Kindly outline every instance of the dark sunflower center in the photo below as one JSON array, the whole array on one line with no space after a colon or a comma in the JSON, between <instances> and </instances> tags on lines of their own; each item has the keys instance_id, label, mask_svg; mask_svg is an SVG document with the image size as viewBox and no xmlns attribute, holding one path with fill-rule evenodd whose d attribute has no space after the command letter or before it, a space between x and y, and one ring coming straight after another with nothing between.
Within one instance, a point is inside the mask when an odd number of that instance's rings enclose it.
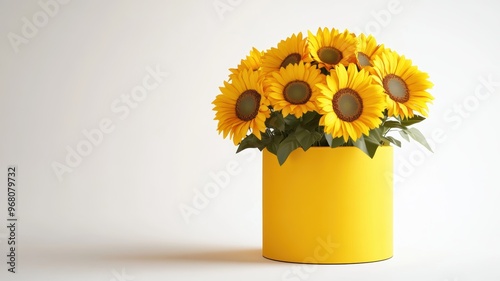
<instances>
[{"instance_id":1,"label":"dark sunflower center","mask_svg":"<svg viewBox=\"0 0 500 281\"><path fill-rule=\"evenodd\" d=\"M323 47L318 50L318 56L319 58L322 62L334 65L339 63L342 59L343 58L342 53L342 52L337 49L333 47Z\"/></svg>"},{"instance_id":2,"label":"dark sunflower center","mask_svg":"<svg viewBox=\"0 0 500 281\"><path fill-rule=\"evenodd\" d=\"M289 55L281 62L280 68L282 67L286 68L289 64L296 64L300 62L301 60L301 55L297 53L293 53Z\"/></svg>"},{"instance_id":3,"label":"dark sunflower center","mask_svg":"<svg viewBox=\"0 0 500 281\"><path fill-rule=\"evenodd\" d=\"M363 102L361 98L357 92L349 88L345 88L340 90L335 94L333 98L332 105L334 111L339 118L344 121L350 122L354 121L360 117L362 113L363 109Z\"/></svg>"},{"instance_id":4,"label":"dark sunflower center","mask_svg":"<svg viewBox=\"0 0 500 281\"><path fill-rule=\"evenodd\" d=\"M235 108L236 116L241 120L245 121L249 121L253 119L257 116L260 105L261 96L257 91L253 90L247 90L241 94L237 99Z\"/></svg>"},{"instance_id":5,"label":"dark sunflower center","mask_svg":"<svg viewBox=\"0 0 500 281\"><path fill-rule=\"evenodd\" d=\"M392 74L388 74L383 80L383 86L385 90L392 100L397 101L395 102L403 103L409 100L410 97L408 88L404 80L399 77L399 76Z\"/></svg>"},{"instance_id":6,"label":"dark sunflower center","mask_svg":"<svg viewBox=\"0 0 500 281\"><path fill-rule=\"evenodd\" d=\"M283 91L283 94L286 101L292 104L298 105L307 103L312 94L309 84L303 81L296 80L291 82L286 85Z\"/></svg>"},{"instance_id":7,"label":"dark sunflower center","mask_svg":"<svg viewBox=\"0 0 500 281\"><path fill-rule=\"evenodd\" d=\"M361 67L371 66L369 59L369 57L365 54L359 51L357 55L358 61Z\"/></svg>"}]
</instances>

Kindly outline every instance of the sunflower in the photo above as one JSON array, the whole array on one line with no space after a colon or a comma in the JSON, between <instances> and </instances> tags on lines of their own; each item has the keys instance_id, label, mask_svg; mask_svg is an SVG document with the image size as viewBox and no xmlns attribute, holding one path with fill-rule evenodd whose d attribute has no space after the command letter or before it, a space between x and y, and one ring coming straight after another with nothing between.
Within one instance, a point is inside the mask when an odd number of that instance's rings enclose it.
<instances>
[{"instance_id":1,"label":"sunflower","mask_svg":"<svg viewBox=\"0 0 500 281\"><path fill-rule=\"evenodd\" d=\"M236 67L238 68L232 68L228 70L230 70L232 74L230 75L236 75L240 73L243 69L249 69L255 71L259 70L262 64L262 58L263 52L260 51L254 47L253 47L249 54L246 58L241 60L240 64Z\"/></svg>"},{"instance_id":2,"label":"sunflower","mask_svg":"<svg viewBox=\"0 0 500 281\"><path fill-rule=\"evenodd\" d=\"M269 102L265 96L263 91L263 87L258 73L251 70L244 69L238 74L232 76L231 83L224 81L224 87L220 87L221 92L213 102L216 113L214 120L218 120L218 127L219 135L222 131L224 139L229 135L235 145L239 144L243 138L245 138L250 129L257 138L261 139L261 133L266 130L265 121L270 115Z\"/></svg>"},{"instance_id":3,"label":"sunflower","mask_svg":"<svg viewBox=\"0 0 500 281\"><path fill-rule=\"evenodd\" d=\"M360 68L373 66L372 61L376 56L381 54L384 50L384 45L378 45L375 39L372 35L366 36L364 34L360 34L357 38L358 42L356 53L357 63Z\"/></svg>"},{"instance_id":4,"label":"sunflower","mask_svg":"<svg viewBox=\"0 0 500 281\"><path fill-rule=\"evenodd\" d=\"M320 67L325 67L329 69L339 64L347 66L351 62L355 62L355 54L357 43L355 36L346 29L342 34L336 29L329 30L328 28L321 29L319 28L316 35L308 31L308 35L309 49L312 57L319 63Z\"/></svg>"},{"instance_id":5,"label":"sunflower","mask_svg":"<svg viewBox=\"0 0 500 281\"><path fill-rule=\"evenodd\" d=\"M285 68L281 68L279 72L273 72L271 77L266 81L269 88L269 93L268 97L272 105L275 110L282 110L283 118L292 113L295 117L299 118L305 113L309 111L316 111L316 107L315 102L316 98L319 94L319 90L315 84L324 83L324 75L315 67L308 64L301 64L293 64L289 65Z\"/></svg>"},{"instance_id":6,"label":"sunflower","mask_svg":"<svg viewBox=\"0 0 500 281\"><path fill-rule=\"evenodd\" d=\"M262 69L264 73L270 73L274 71L279 71L280 68L288 66L290 64L297 64L300 62L310 62L311 60L308 50L307 44L307 40L304 38L302 38L302 33L300 32L296 35L294 34L290 37L285 40L282 40L278 43L277 48L272 48L264 53L262 60Z\"/></svg>"},{"instance_id":7,"label":"sunflower","mask_svg":"<svg viewBox=\"0 0 500 281\"><path fill-rule=\"evenodd\" d=\"M392 51L386 50L381 55L376 57L373 61L373 69L371 70L375 81L384 88L386 95L386 99L389 116L393 116L405 118L409 118L414 116L414 110L427 117L428 115L428 108L427 103L430 103L435 98L425 90L432 88L433 84L428 79L429 77L427 73L419 71L417 67L412 65L412 61Z\"/></svg>"},{"instance_id":8,"label":"sunflower","mask_svg":"<svg viewBox=\"0 0 500 281\"><path fill-rule=\"evenodd\" d=\"M342 136L346 143L350 137L354 142L363 134L368 135L370 129L376 128L380 125L385 107L385 103L383 97L383 88L374 83L369 73L363 69L358 71L356 64L352 63L348 65L347 69L342 65L337 66L334 70L330 70L330 74L326 79L326 84L317 84L321 91L321 95L317 99L317 104L319 109L319 113L323 115L320 120L320 125L324 126L324 132L331 134L334 138Z\"/></svg>"}]
</instances>

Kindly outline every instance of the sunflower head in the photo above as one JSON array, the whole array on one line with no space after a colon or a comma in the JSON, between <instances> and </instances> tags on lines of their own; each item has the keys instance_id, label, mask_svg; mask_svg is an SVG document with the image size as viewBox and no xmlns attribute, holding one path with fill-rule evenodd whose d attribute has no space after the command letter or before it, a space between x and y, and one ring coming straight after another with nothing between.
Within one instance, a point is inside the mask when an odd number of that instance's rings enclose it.
<instances>
[{"instance_id":1,"label":"sunflower head","mask_svg":"<svg viewBox=\"0 0 500 281\"><path fill-rule=\"evenodd\" d=\"M360 68L373 66L372 61L376 56L381 54L384 50L384 45L378 45L375 39L372 35L367 36L364 34L360 34L357 38L358 43L357 45L356 54L357 64Z\"/></svg>"},{"instance_id":2,"label":"sunflower head","mask_svg":"<svg viewBox=\"0 0 500 281\"><path fill-rule=\"evenodd\" d=\"M347 68L342 65L337 66L334 70L330 70L330 75L326 77L326 84L317 84L321 91L321 95L317 99L317 105L319 109L319 113L323 115L320 120L320 125L324 126L325 133L331 134L334 138L342 137L346 143L350 139L356 141L362 134L369 135L369 130L380 126L381 120L385 107L385 103L383 99L383 88L373 82L369 73L363 69L358 71L356 64L352 63Z\"/></svg>"},{"instance_id":3,"label":"sunflower head","mask_svg":"<svg viewBox=\"0 0 500 281\"><path fill-rule=\"evenodd\" d=\"M250 52L250 53L246 58L241 60L240 64L236 67L238 68L233 68L229 69L231 73L231 75L238 75L241 71L245 69L249 69L254 71L258 71L261 68L262 64L262 58L263 52L260 51L254 47Z\"/></svg>"},{"instance_id":4,"label":"sunflower head","mask_svg":"<svg viewBox=\"0 0 500 281\"><path fill-rule=\"evenodd\" d=\"M229 135L235 145L238 145L242 139L246 137L249 130L258 138L261 139L261 133L266 130L265 121L270 115L269 102L265 96L261 79L258 72L246 69L243 69L239 74L233 75L230 82L224 82L224 87L220 87L221 92L212 103L216 106L213 108L216 112L214 120L218 120L218 132L223 134L224 139Z\"/></svg>"},{"instance_id":5,"label":"sunflower head","mask_svg":"<svg viewBox=\"0 0 500 281\"><path fill-rule=\"evenodd\" d=\"M331 29L325 28L322 30L318 29L316 36L310 30L308 33L309 50L314 60L318 62L320 67L325 67L326 69L330 69L335 66L341 64L346 66L351 62L355 61L355 54L357 42L355 36L346 29L342 34L336 29Z\"/></svg>"},{"instance_id":6,"label":"sunflower head","mask_svg":"<svg viewBox=\"0 0 500 281\"><path fill-rule=\"evenodd\" d=\"M262 60L262 69L264 73L270 73L275 71L279 71L282 67L284 68L291 64L296 64L310 62L311 60L308 50L307 44L307 40L302 37L302 33L300 32L296 35L294 34L290 37L285 40L279 42L276 48L274 47L264 53Z\"/></svg>"},{"instance_id":7,"label":"sunflower head","mask_svg":"<svg viewBox=\"0 0 500 281\"><path fill-rule=\"evenodd\" d=\"M413 117L415 111L427 117L428 115L428 104L434 99L432 95L426 91L434 85L428 79L429 77L427 73L419 71L417 67L412 65L411 61L393 51L385 50L382 54L376 57L373 61L373 68L371 69L375 81L384 88L388 111L388 116L393 116L400 117L404 119Z\"/></svg>"},{"instance_id":8,"label":"sunflower head","mask_svg":"<svg viewBox=\"0 0 500 281\"><path fill-rule=\"evenodd\" d=\"M370 157L374 157L378 146L392 144L400 146L400 141L386 134L393 129L399 129L405 139L411 137L431 149L419 133L409 126L424 120L428 113L428 105L434 98L428 92L432 85L427 74L418 70L410 60L377 43L373 36L363 34L357 35L346 30L342 32L336 29L319 28L315 34L309 30L305 39L301 33L294 34L264 52L255 48L234 68L230 69L231 73L213 102L218 131L224 138L229 137L238 148L238 152L248 148L264 148L278 156L279 163L283 164L292 151L300 147L305 151L314 146L327 146L333 148L340 146L356 146Z\"/></svg>"},{"instance_id":9,"label":"sunflower head","mask_svg":"<svg viewBox=\"0 0 500 281\"><path fill-rule=\"evenodd\" d=\"M305 112L317 110L315 103L316 98L319 94L319 90L316 85L324 82L324 76L316 67L312 66L308 63L306 64L300 63L298 64L289 64L286 68L282 68L277 72L273 72L271 77L266 81L269 88L269 99L274 110L282 110L283 118L292 113L295 117L300 118Z\"/></svg>"}]
</instances>

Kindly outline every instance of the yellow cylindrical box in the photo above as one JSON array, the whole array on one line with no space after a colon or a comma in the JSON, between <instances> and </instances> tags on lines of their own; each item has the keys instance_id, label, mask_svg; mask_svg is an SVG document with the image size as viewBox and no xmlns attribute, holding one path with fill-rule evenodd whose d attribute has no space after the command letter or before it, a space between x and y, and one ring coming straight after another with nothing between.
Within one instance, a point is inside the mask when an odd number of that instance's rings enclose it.
<instances>
[{"instance_id":1,"label":"yellow cylindrical box","mask_svg":"<svg viewBox=\"0 0 500 281\"><path fill-rule=\"evenodd\" d=\"M266 150L263 151L263 257L275 260L300 263L337 264L370 262L388 259L393 256L393 148L389 146L380 146L372 159L355 147L312 147L305 152L300 148L293 151L283 165L279 165L277 157Z\"/></svg>"}]
</instances>

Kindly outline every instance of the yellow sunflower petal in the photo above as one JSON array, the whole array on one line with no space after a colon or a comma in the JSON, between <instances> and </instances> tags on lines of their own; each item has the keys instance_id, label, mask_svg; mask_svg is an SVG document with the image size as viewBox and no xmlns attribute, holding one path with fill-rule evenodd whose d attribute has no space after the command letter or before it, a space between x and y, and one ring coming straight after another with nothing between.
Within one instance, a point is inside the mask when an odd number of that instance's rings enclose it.
<instances>
[{"instance_id":1,"label":"yellow sunflower petal","mask_svg":"<svg viewBox=\"0 0 500 281\"><path fill-rule=\"evenodd\" d=\"M291 64L295 64L311 62L311 59L308 50L307 44L307 40L302 37L302 33L298 33L297 35L294 34L290 37L285 40L283 40L278 44L276 48L272 48L264 53L262 60L262 71L266 74L274 72L286 67Z\"/></svg>"},{"instance_id":2,"label":"yellow sunflower petal","mask_svg":"<svg viewBox=\"0 0 500 281\"><path fill-rule=\"evenodd\" d=\"M357 44L356 37L347 30L341 33L336 29L331 29L325 28L322 30L319 28L315 36L312 32L308 31L309 50L313 59L319 63L319 67L325 67L326 69L330 69L339 64L348 65L351 61L355 60L355 53Z\"/></svg>"},{"instance_id":3,"label":"yellow sunflower petal","mask_svg":"<svg viewBox=\"0 0 500 281\"><path fill-rule=\"evenodd\" d=\"M248 133L253 133L260 139L260 132L265 130L265 120L270 116L270 112L267 106L269 102L264 94L261 77L258 72L252 70L242 69L240 73L233 75L230 82L224 82L224 87L220 88L221 92L213 102L216 113L214 119L218 121L218 127L219 133L222 133L224 138L228 136L232 139L234 144L238 145L242 139L246 137Z\"/></svg>"},{"instance_id":4,"label":"yellow sunflower petal","mask_svg":"<svg viewBox=\"0 0 500 281\"><path fill-rule=\"evenodd\" d=\"M364 70L358 71L355 64L351 64L346 68L342 65L337 66L331 74L336 73L327 78L327 87L320 87L321 95L317 99L318 106L320 114L324 114L325 117L321 119L325 128L325 132L330 134L334 137L341 137L346 141L350 139L356 141L362 134L366 134L369 130L378 127L380 124L386 104L384 100L383 88L377 84L373 84L372 79L367 79L368 77ZM350 87L344 87L340 84L350 85Z\"/></svg>"},{"instance_id":5,"label":"yellow sunflower petal","mask_svg":"<svg viewBox=\"0 0 500 281\"><path fill-rule=\"evenodd\" d=\"M274 72L267 81L269 85L269 101L275 110L282 110L283 117L292 114L298 118L308 111L316 110L316 98L319 94L319 89L317 85L324 82L324 76L316 67L309 64L298 63L300 64L290 64L285 68L281 68L278 72Z\"/></svg>"},{"instance_id":6,"label":"yellow sunflower petal","mask_svg":"<svg viewBox=\"0 0 500 281\"><path fill-rule=\"evenodd\" d=\"M387 96L388 112L390 116L397 116L403 118L409 118L414 116L414 110L427 117L427 105L434 99L431 94L426 91L434 85L428 79L429 77L427 73L419 71L417 67L412 65L412 61L389 50L387 50L373 60L373 67L372 72L375 82L384 88L384 91Z\"/></svg>"}]
</instances>

